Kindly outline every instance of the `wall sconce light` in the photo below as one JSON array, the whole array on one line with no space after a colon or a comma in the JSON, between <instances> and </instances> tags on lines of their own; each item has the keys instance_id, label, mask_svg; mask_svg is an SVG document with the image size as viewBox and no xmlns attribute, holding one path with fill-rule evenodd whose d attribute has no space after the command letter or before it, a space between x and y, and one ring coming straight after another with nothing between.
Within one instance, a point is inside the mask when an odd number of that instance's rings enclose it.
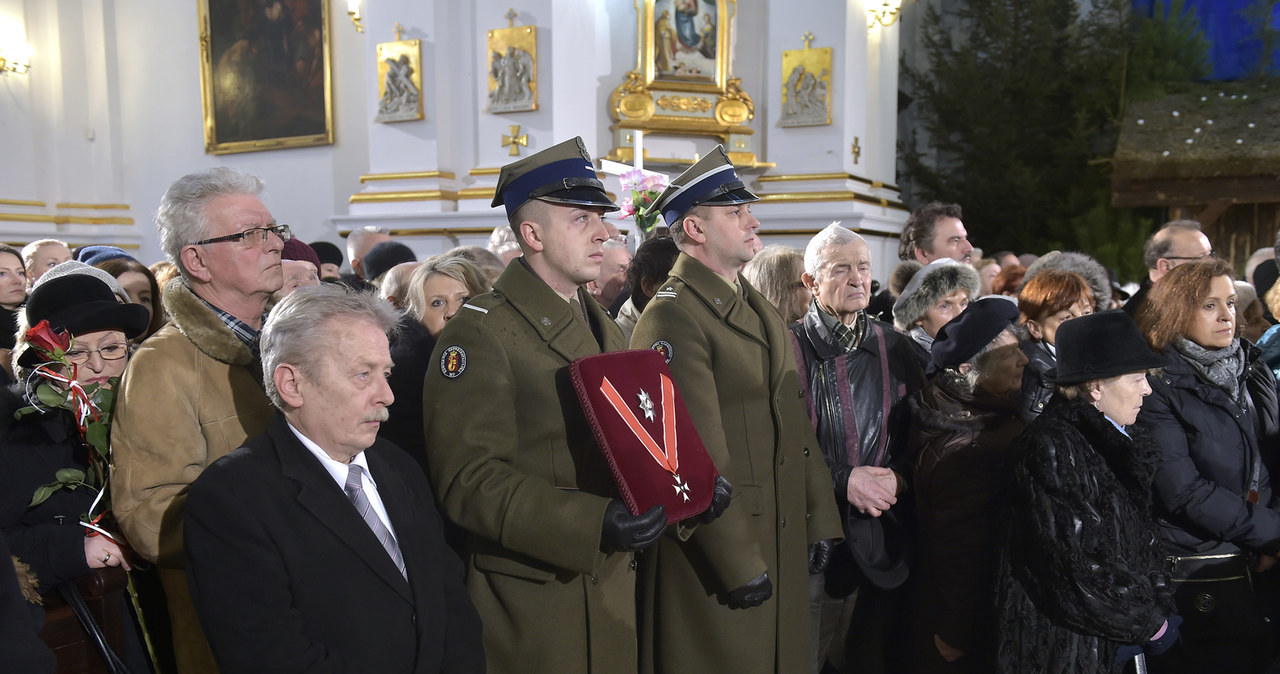
<instances>
[{"instance_id":1,"label":"wall sconce light","mask_svg":"<svg viewBox=\"0 0 1280 674\"><path fill-rule=\"evenodd\" d=\"M891 26L898 19L900 14L901 0L883 0L881 7L871 8L868 9L868 32L877 25L885 27Z\"/></svg>"},{"instance_id":2,"label":"wall sconce light","mask_svg":"<svg viewBox=\"0 0 1280 674\"><path fill-rule=\"evenodd\" d=\"M360 6L360 0L347 0L348 13L356 30L361 33L365 32L365 26L361 23Z\"/></svg>"},{"instance_id":3,"label":"wall sconce light","mask_svg":"<svg viewBox=\"0 0 1280 674\"><path fill-rule=\"evenodd\" d=\"M26 45L10 45L0 49L0 74L10 73L21 74L26 74L29 70L30 48Z\"/></svg>"}]
</instances>

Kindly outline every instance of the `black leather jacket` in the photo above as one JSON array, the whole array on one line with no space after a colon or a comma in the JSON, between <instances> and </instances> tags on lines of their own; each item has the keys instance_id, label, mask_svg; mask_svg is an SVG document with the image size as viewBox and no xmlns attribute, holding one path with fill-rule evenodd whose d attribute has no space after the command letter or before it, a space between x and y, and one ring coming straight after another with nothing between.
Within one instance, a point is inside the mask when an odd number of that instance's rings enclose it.
<instances>
[{"instance_id":1,"label":"black leather jacket","mask_svg":"<svg viewBox=\"0 0 1280 674\"><path fill-rule=\"evenodd\" d=\"M849 353L839 344L823 322L817 308L812 305L803 319L789 326L796 341L798 365L805 378L811 420L814 424L822 451L833 476L834 487L840 495L845 493L851 468L856 465L890 466L905 476L909 473L910 457L895 450L906 438L895 438L892 428L897 422L893 411L898 402L924 387L925 379L908 339L886 324L868 317L866 334L856 349ZM852 461L848 458L851 449L857 452Z\"/></svg>"},{"instance_id":2,"label":"black leather jacket","mask_svg":"<svg viewBox=\"0 0 1280 674\"><path fill-rule=\"evenodd\" d=\"M1028 362L1024 368L1021 392L1021 399L1024 421L1029 423L1042 413L1049 400L1054 394L1054 385L1045 379L1047 372L1056 367L1056 358L1044 342L1029 339L1021 344L1022 351L1028 358Z\"/></svg>"},{"instance_id":3,"label":"black leather jacket","mask_svg":"<svg viewBox=\"0 0 1280 674\"><path fill-rule=\"evenodd\" d=\"M833 475L833 487L846 538L844 545L834 550L826 574L826 590L831 596L842 597L852 592L859 576L884 589L900 586L906 579L912 499L906 498L877 518L861 514L847 502L848 481L853 466L889 466L909 485L911 458L905 446L909 409L903 400L922 388L926 382L911 341L889 325L868 317L864 337L856 348L848 352L830 332L813 304L802 320L790 325L799 368L802 374L808 409L825 460ZM855 563L861 574L853 571Z\"/></svg>"}]
</instances>

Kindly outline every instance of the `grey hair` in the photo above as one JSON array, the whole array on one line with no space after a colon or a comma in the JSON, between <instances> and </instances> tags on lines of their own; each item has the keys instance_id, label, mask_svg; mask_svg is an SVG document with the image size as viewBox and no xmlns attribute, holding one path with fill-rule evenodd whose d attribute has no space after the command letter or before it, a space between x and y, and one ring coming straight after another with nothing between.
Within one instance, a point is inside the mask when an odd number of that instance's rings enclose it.
<instances>
[{"instance_id":1,"label":"grey hair","mask_svg":"<svg viewBox=\"0 0 1280 674\"><path fill-rule=\"evenodd\" d=\"M392 297L404 299L405 295L412 272L405 273L396 270L410 266L415 268L421 263L414 261L401 263L394 266L382 275L378 292L379 298L390 301Z\"/></svg>"},{"instance_id":2,"label":"grey hair","mask_svg":"<svg viewBox=\"0 0 1280 674\"><path fill-rule=\"evenodd\" d=\"M357 260L362 258L357 254L365 237L378 234L390 234L389 230L385 227L373 225L367 225L353 230L348 234L347 241L347 250L348 260Z\"/></svg>"},{"instance_id":3,"label":"grey hair","mask_svg":"<svg viewBox=\"0 0 1280 674\"><path fill-rule=\"evenodd\" d=\"M820 276L819 272L828 264L828 253L831 247L857 242L865 243L865 239L858 234L842 226L840 221L834 221L815 235L807 244L804 254L804 272L816 278Z\"/></svg>"},{"instance_id":4,"label":"grey hair","mask_svg":"<svg viewBox=\"0 0 1280 674\"><path fill-rule=\"evenodd\" d=\"M465 257L441 255L428 258L410 275L407 296L407 312L417 320L421 321L425 310L427 301L424 289L425 283L432 274L441 274L462 283L467 289L470 296L474 297L488 291L489 285L487 277L479 266Z\"/></svg>"},{"instance_id":5,"label":"grey hair","mask_svg":"<svg viewBox=\"0 0 1280 674\"><path fill-rule=\"evenodd\" d=\"M276 407L283 410L284 403L274 383L274 372L282 363L296 365L307 378L315 379L324 360L318 357L319 351L329 346L332 333L331 322L340 318L346 323L363 320L373 324L391 337L397 330L398 314L389 303L369 293L356 292L335 284L326 283L315 287L300 288L282 299L268 315L260 337L260 346L263 380L266 393Z\"/></svg>"},{"instance_id":6,"label":"grey hair","mask_svg":"<svg viewBox=\"0 0 1280 674\"><path fill-rule=\"evenodd\" d=\"M494 228L489 238L487 249L492 253L500 257L508 253L520 251L520 246L516 238L515 232L509 225L505 226L500 225Z\"/></svg>"},{"instance_id":7,"label":"grey hair","mask_svg":"<svg viewBox=\"0 0 1280 674\"><path fill-rule=\"evenodd\" d=\"M56 244L61 245L69 249L69 245L63 241L55 239L41 239L26 244L21 250L20 256L23 262L24 268L30 267L35 256L41 248L47 245Z\"/></svg>"},{"instance_id":8,"label":"grey hair","mask_svg":"<svg viewBox=\"0 0 1280 674\"><path fill-rule=\"evenodd\" d=\"M260 196L264 188L264 181L256 176L226 167L216 167L204 172L188 174L172 183L163 196L156 215L156 226L161 239L161 246L169 260L175 264L184 280L190 280L188 271L182 263L180 255L183 248L195 241L205 238L209 228L207 204L217 197L236 194Z\"/></svg>"}]
</instances>

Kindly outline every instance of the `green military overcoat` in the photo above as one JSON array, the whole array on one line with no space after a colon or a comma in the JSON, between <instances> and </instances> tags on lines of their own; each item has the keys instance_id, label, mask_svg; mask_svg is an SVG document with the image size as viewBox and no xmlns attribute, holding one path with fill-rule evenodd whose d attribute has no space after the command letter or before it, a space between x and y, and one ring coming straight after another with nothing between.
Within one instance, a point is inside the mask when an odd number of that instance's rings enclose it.
<instances>
[{"instance_id":1,"label":"green military overcoat","mask_svg":"<svg viewBox=\"0 0 1280 674\"><path fill-rule=\"evenodd\" d=\"M463 552L470 595L481 617L488 672L625 673L637 670L635 578L632 553L603 554L599 549L604 512L617 490L575 395L567 369L572 359L625 348L620 330L588 294L577 292L599 341L580 316L574 321L571 306L519 259L512 262L494 285L494 292L472 299L450 320L438 340L424 384L424 418L427 454L433 485L445 514L467 532Z\"/></svg>"},{"instance_id":2,"label":"green military overcoat","mask_svg":"<svg viewBox=\"0 0 1280 674\"><path fill-rule=\"evenodd\" d=\"M843 537L828 471L807 415L791 339L777 310L739 275L741 297L729 283L696 259L681 253L668 278L641 315L631 342L634 348L655 348L666 353L676 382L702 440L719 470L734 485L731 505L716 522L698 527L685 542L669 535L642 555L641 658L643 672L774 672L792 674L810 669L807 543ZM724 595L767 570L774 587L773 597L759 607L734 611L724 604Z\"/></svg>"}]
</instances>

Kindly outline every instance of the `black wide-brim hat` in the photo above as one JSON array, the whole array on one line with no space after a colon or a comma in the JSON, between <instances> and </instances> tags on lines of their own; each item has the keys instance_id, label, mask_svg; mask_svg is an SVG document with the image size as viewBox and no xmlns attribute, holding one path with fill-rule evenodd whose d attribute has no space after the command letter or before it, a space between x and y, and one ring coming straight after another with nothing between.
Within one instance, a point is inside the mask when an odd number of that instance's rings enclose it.
<instances>
[{"instance_id":1,"label":"black wide-brim hat","mask_svg":"<svg viewBox=\"0 0 1280 674\"><path fill-rule=\"evenodd\" d=\"M33 289L26 302L25 311L28 327L33 327L46 319L52 329L74 336L104 330L120 330L130 339L140 336L148 327L150 314L146 307L138 304L120 302L109 286L93 276L85 274L71 274L40 283ZM23 365L31 365L40 362L42 358L35 349L28 349L19 361Z\"/></svg>"},{"instance_id":2,"label":"black wide-brim hat","mask_svg":"<svg viewBox=\"0 0 1280 674\"><path fill-rule=\"evenodd\" d=\"M509 219L525 202L535 199L552 203L603 208L607 212L616 211L620 209L609 197L602 183L597 177L593 162L580 137L576 137L501 167L491 207L505 206Z\"/></svg>"},{"instance_id":3,"label":"black wide-brim hat","mask_svg":"<svg viewBox=\"0 0 1280 674\"><path fill-rule=\"evenodd\" d=\"M1164 364L1164 360L1151 351L1132 318L1122 310L1109 310L1069 320L1061 324L1056 331L1055 346L1058 366L1046 373L1046 379L1054 384L1068 385L1109 378L1160 367Z\"/></svg>"}]
</instances>

